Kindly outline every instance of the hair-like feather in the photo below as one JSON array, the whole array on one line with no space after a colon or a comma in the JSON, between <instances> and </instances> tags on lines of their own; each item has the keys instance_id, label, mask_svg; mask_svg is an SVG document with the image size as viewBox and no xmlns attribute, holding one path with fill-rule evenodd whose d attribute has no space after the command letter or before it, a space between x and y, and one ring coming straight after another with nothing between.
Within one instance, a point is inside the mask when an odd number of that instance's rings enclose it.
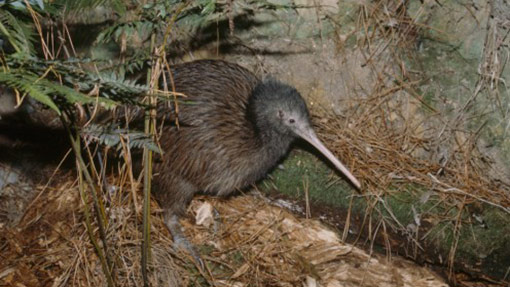
<instances>
[{"instance_id":1,"label":"hair-like feather","mask_svg":"<svg viewBox=\"0 0 510 287\"><path fill-rule=\"evenodd\" d=\"M308 113L304 101L295 89L272 79L262 80L246 69L234 64L217 60L200 60L174 66L172 70L172 76L176 91L187 96L180 105L178 118L181 125L179 129L172 125L165 126L160 142L164 153L155 164L155 194L164 208L175 214L182 214L194 194L200 191L224 196L258 181L286 154L291 143L297 137L283 124L282 113L296 112L308 123ZM158 108L159 116L175 118L173 109Z\"/></svg>"}]
</instances>

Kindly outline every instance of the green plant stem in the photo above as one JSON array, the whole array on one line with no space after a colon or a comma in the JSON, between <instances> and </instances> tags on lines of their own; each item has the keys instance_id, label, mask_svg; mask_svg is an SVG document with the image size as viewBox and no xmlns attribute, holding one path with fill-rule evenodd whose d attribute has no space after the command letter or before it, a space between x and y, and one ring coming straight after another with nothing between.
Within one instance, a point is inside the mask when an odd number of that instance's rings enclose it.
<instances>
[{"instance_id":1,"label":"green plant stem","mask_svg":"<svg viewBox=\"0 0 510 287\"><path fill-rule=\"evenodd\" d=\"M115 283L112 271L113 271L113 265L109 254L105 229L106 215L104 206L97 196L96 189L91 176L81 155L80 140L79 136L74 138L69 128L68 122L62 117L61 119L68 133L74 153L76 158L80 179L85 178L85 182L88 184L92 195L100 236L103 243L104 254L95 239L90 221L90 213L88 205L88 199L85 193L83 184L80 185L80 192L85 208L85 215L87 230L92 243L100 260L103 271L106 277L108 286L110 287L114 287Z\"/></svg>"},{"instance_id":2,"label":"green plant stem","mask_svg":"<svg viewBox=\"0 0 510 287\"><path fill-rule=\"evenodd\" d=\"M147 266L150 255L150 202L152 167L152 151L144 147L144 191L143 216L143 232L142 255L142 275L144 282L144 286L149 286L149 283L147 271ZM150 121L150 113L149 110L146 114L146 118L145 122L147 130L152 131Z\"/></svg>"},{"instance_id":3,"label":"green plant stem","mask_svg":"<svg viewBox=\"0 0 510 287\"><path fill-rule=\"evenodd\" d=\"M79 180L79 184L80 196L84 205L85 223L88 235L91 242L100 260L102 267L107 279L108 286L114 286L113 279L109 273L109 269L105 256L94 235L93 228L91 224L89 203L88 202L88 197L85 191L84 181L83 177L83 173L81 168L78 169Z\"/></svg>"},{"instance_id":4,"label":"green plant stem","mask_svg":"<svg viewBox=\"0 0 510 287\"><path fill-rule=\"evenodd\" d=\"M144 282L144 286L149 287L149 280L147 271L147 267L150 256L150 208L151 190L152 168L152 151L146 147L144 147L143 155L144 165L144 192L143 215L143 232L142 255L141 261L142 275ZM145 115L145 133L153 138L155 131L153 122L154 120L154 112L155 96L149 91L148 100L150 109L146 110ZM153 51L155 44L155 34L152 34L151 39L151 51ZM150 68L147 74L147 83L150 84L152 76L153 76ZM153 64L154 66L154 59ZM157 87L157 80L156 85Z\"/></svg>"}]
</instances>

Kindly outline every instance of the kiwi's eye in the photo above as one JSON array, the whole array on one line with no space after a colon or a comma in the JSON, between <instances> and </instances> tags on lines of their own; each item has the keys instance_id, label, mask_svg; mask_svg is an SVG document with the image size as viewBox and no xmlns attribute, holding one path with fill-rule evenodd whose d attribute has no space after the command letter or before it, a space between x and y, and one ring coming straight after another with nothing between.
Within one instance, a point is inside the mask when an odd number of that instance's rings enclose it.
<instances>
[{"instance_id":1,"label":"kiwi's eye","mask_svg":"<svg viewBox=\"0 0 510 287\"><path fill-rule=\"evenodd\" d=\"M295 124L295 121L292 117L290 120L289 118L289 123L293 124L294 122Z\"/></svg>"}]
</instances>

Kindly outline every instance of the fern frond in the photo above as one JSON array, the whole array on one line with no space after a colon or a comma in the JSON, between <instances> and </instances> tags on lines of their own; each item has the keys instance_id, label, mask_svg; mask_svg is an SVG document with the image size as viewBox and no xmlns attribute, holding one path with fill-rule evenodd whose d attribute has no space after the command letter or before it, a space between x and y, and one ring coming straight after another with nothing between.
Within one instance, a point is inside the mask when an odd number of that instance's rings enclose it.
<instances>
[{"instance_id":1,"label":"fern frond","mask_svg":"<svg viewBox=\"0 0 510 287\"><path fill-rule=\"evenodd\" d=\"M32 43L34 34L29 25L20 21L12 14L8 11L0 8L0 32L7 38L9 42L18 54L30 55L34 53L34 48Z\"/></svg>"},{"instance_id":2,"label":"fern frond","mask_svg":"<svg viewBox=\"0 0 510 287\"><path fill-rule=\"evenodd\" d=\"M65 7L67 11L81 10L85 9L87 10L91 10L103 5L104 4L110 1L106 0L57 0L53 2L53 6L54 5L62 7Z\"/></svg>"},{"instance_id":3,"label":"fern frond","mask_svg":"<svg viewBox=\"0 0 510 287\"><path fill-rule=\"evenodd\" d=\"M96 102L100 104L107 109L111 109L117 106L118 103L115 101L107 98L101 97L91 97L76 91L66 86L60 85L44 79L39 83L49 89L52 92L64 98L68 103L72 103L87 104Z\"/></svg>"},{"instance_id":4,"label":"fern frond","mask_svg":"<svg viewBox=\"0 0 510 287\"><path fill-rule=\"evenodd\" d=\"M117 102L107 98L101 97L91 97L74 90L70 88L48 80L39 78L35 75L26 71L16 70L7 72L0 72L0 83L4 83L8 86L19 90L38 101L53 109L60 115L61 111L61 106L59 109L59 105L65 105L77 103L82 104L98 103L108 109L110 109L116 106Z\"/></svg>"},{"instance_id":5,"label":"fern frond","mask_svg":"<svg viewBox=\"0 0 510 287\"><path fill-rule=\"evenodd\" d=\"M142 132L136 131L132 131L112 125L105 126L92 124L81 130L81 136L88 142L93 141L106 146L113 147L117 150L122 150L121 138L123 138L125 143L128 143L128 148L140 148L138 149L147 148L158 153L162 153L161 151L151 138L151 137Z\"/></svg>"},{"instance_id":6,"label":"fern frond","mask_svg":"<svg viewBox=\"0 0 510 287\"><path fill-rule=\"evenodd\" d=\"M122 23L108 27L99 34L96 39L95 43L104 43L112 40L119 41L122 35L128 38L128 39L132 37L147 38L156 26L152 21L144 20L138 21L133 21L126 23Z\"/></svg>"},{"instance_id":7,"label":"fern frond","mask_svg":"<svg viewBox=\"0 0 510 287\"><path fill-rule=\"evenodd\" d=\"M40 82L40 85L48 85L56 95L65 95L65 102L72 103L81 103L83 104L92 103L96 101L108 108L115 106L117 103L132 104L138 105L141 94L146 94L149 89L146 85L137 83L136 79L128 79L124 76L126 68L134 71L139 70L146 60L142 58L128 65L119 65L100 71L99 73L95 70L88 71L81 68L81 64L104 66L106 62L87 59L81 59L57 60L49 61L33 57L28 58L30 65L27 65L27 59L20 60L11 58L6 61L12 73L19 73L21 77L25 77ZM54 83L49 79L39 79L34 76L46 73L48 69L59 75L59 79L63 80L64 86L58 83ZM87 96L69 87L76 87L78 91L87 92L99 87L99 99Z\"/></svg>"},{"instance_id":8,"label":"fern frond","mask_svg":"<svg viewBox=\"0 0 510 287\"><path fill-rule=\"evenodd\" d=\"M94 81L100 85L102 94L106 97L123 103L134 104L138 103L139 95L147 93L150 89L145 85L139 84L134 80L125 79L123 76L120 76L115 73L104 73L99 76L92 74L90 76L94 77Z\"/></svg>"},{"instance_id":9,"label":"fern frond","mask_svg":"<svg viewBox=\"0 0 510 287\"><path fill-rule=\"evenodd\" d=\"M65 18L70 21L77 23L76 21L81 23L89 21L93 21L95 20L86 17L94 14L95 16L109 14L113 17L111 20L117 18L116 12L119 15L124 15L127 10L127 5L126 1L120 0L54 0L47 3L45 11L54 16L62 16L62 12L67 14Z\"/></svg>"},{"instance_id":10,"label":"fern frond","mask_svg":"<svg viewBox=\"0 0 510 287\"><path fill-rule=\"evenodd\" d=\"M41 85L34 84L32 76L26 77L21 77L18 75L12 73L0 72L0 83L4 83L9 87L17 89L27 94L34 99L49 107L55 111L60 115L61 111L52 99L45 88L40 86Z\"/></svg>"}]
</instances>

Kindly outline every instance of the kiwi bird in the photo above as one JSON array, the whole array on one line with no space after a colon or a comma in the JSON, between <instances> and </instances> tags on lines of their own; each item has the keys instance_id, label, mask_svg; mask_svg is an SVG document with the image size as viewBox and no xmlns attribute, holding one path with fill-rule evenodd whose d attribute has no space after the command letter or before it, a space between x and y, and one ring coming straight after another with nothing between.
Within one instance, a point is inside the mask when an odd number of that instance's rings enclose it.
<instances>
[{"instance_id":1,"label":"kiwi bird","mask_svg":"<svg viewBox=\"0 0 510 287\"><path fill-rule=\"evenodd\" d=\"M347 169L320 141L313 130L305 102L296 89L274 79L260 79L248 70L236 64L218 60L199 60L174 66L171 70L171 76L167 82L173 81L175 91L185 95L184 102L179 104L178 127L166 124L159 140L163 153L154 165L154 194L164 211L165 222L174 238L174 244L192 251L191 246L182 234L178 218L183 215L190 201L197 192L224 196L253 184L264 177L287 153L292 142L299 138L306 140L329 159L338 170L342 172L356 188L360 188L360 183ZM176 118L175 110L162 102L158 108L158 115L171 122Z\"/></svg>"}]
</instances>

